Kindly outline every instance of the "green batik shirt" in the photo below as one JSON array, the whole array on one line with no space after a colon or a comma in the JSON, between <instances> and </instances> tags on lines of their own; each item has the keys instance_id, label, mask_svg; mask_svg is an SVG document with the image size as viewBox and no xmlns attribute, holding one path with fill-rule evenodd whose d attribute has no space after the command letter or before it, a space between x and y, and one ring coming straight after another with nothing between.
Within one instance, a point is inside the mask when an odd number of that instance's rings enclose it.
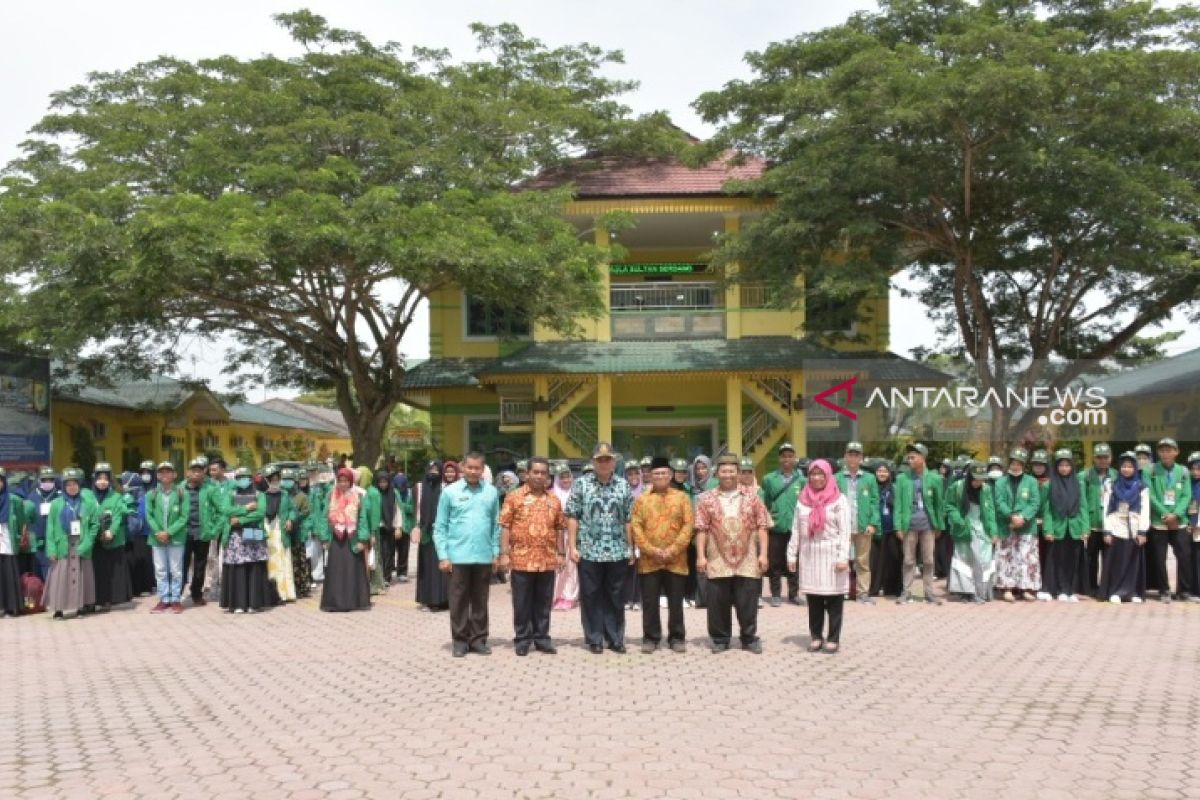
<instances>
[{"instance_id":1,"label":"green batik shirt","mask_svg":"<svg viewBox=\"0 0 1200 800\"><path fill-rule=\"evenodd\" d=\"M607 484L602 484L592 475L584 475L572 487L565 507L565 515L578 521L577 544L581 559L598 562L613 562L627 560L631 555L626 534L626 526L629 522L634 498L628 484L624 479L614 475Z\"/></svg>"}]
</instances>

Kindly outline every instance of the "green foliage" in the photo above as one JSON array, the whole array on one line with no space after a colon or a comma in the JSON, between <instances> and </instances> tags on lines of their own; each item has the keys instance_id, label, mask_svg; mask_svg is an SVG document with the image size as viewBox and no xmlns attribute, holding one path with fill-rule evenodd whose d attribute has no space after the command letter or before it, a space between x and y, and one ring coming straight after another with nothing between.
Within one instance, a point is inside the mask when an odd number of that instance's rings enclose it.
<instances>
[{"instance_id":1,"label":"green foliage","mask_svg":"<svg viewBox=\"0 0 1200 800\"><path fill-rule=\"evenodd\" d=\"M0 303L0 329L66 357L99 338L135 339L148 344L124 356L161 369L175 357L172 346L181 332L234 334L241 346L228 370L271 384L332 390L352 432L358 461L373 463L403 375L400 346L420 302L442 286L456 285L567 334L603 307L597 278L604 254L560 214L571 190L513 191L523 180L583 152L665 146L678 139L658 114L635 121L616 98L633 86L600 75L622 56L587 45L552 48L508 25L473 27L483 55L475 61L452 62L445 51L372 43L360 34L334 28L308 10L275 17L305 51L297 57L211 58L190 62L166 56L119 71L90 74L87 82L53 95L51 110L0 179L0 271L25 289L20 302Z\"/></svg>"},{"instance_id":2,"label":"green foliage","mask_svg":"<svg viewBox=\"0 0 1200 800\"><path fill-rule=\"evenodd\" d=\"M940 352L970 362L981 387L1066 386L1089 361L1154 355L1162 341L1141 334L1179 311L1197 316L1200 279L1198 254L1200 89L1199 12L1187 4L1169 8L1123 0L884 0L878 13L857 14L841 25L778 43L747 57L756 75L705 95L695 104L707 121L724 125L702 157L730 147L767 158L773 165L762 180L743 188L776 196L779 204L722 248L721 260L739 260L746 280L765 280L787 289L800 269L812 289L840 299L909 269L940 337ZM993 416L992 441L1019 440L1028 420ZM1040 364L1052 362L1064 365L1047 375Z\"/></svg>"},{"instance_id":3,"label":"green foliage","mask_svg":"<svg viewBox=\"0 0 1200 800\"><path fill-rule=\"evenodd\" d=\"M71 427L72 447L72 464L82 470L87 477L92 474L96 461L96 452L94 440L91 431L87 425L79 425Z\"/></svg>"},{"instance_id":4,"label":"green foliage","mask_svg":"<svg viewBox=\"0 0 1200 800\"><path fill-rule=\"evenodd\" d=\"M235 455L236 461L233 467L244 467L254 470L257 466L256 457L252 448L248 447L242 447L237 449Z\"/></svg>"}]
</instances>

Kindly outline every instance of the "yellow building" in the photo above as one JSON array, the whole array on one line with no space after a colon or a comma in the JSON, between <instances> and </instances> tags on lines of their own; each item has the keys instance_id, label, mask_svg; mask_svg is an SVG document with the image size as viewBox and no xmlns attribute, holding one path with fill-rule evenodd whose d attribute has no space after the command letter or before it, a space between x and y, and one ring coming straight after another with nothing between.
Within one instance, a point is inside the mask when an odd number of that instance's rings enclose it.
<instances>
[{"instance_id":1,"label":"yellow building","mask_svg":"<svg viewBox=\"0 0 1200 800\"><path fill-rule=\"evenodd\" d=\"M538 179L536 187L573 181L577 194L563 211L583 235L592 235L601 247L613 241L600 224L601 215L619 210L636 214L637 226L618 235L626 257L603 272L604 316L585 324L582 340L564 341L554 333L496 314L486 301L449 287L430 298L430 359L411 368L404 378L405 402L431 411L434 447L451 458L477 448L497 462L533 454L572 458L585 457L598 439L612 442L618 451L631 456L715 454L723 450L748 454L763 468L771 466L779 443L792 440L805 455L840 455L846 440L881 441L888 437L884 415L866 410L853 419L814 401L812 395L857 377L855 404L860 404L867 386L946 380L944 375L888 352L888 288L882 282L857 308L829 306L776 310L769 308L763 287L728 282L705 259L717 236L734 232L763 212L763 201L722 192L729 178L753 178L763 170L762 162L689 168L671 161L609 160ZM850 406L845 393L828 399L837 405Z\"/></svg>"},{"instance_id":2,"label":"yellow building","mask_svg":"<svg viewBox=\"0 0 1200 800\"><path fill-rule=\"evenodd\" d=\"M352 450L344 426L248 404L225 404L210 391L195 388L174 379L159 376L142 381L127 382L111 388L57 384L52 391L51 418L53 465L62 468L73 463L73 432L84 426L93 438L97 461L109 461L117 470L136 470L142 460L170 460L181 470L193 457L219 450L231 465L237 462L239 452L251 452L256 466L280 458L297 441L307 457L348 453Z\"/></svg>"}]
</instances>

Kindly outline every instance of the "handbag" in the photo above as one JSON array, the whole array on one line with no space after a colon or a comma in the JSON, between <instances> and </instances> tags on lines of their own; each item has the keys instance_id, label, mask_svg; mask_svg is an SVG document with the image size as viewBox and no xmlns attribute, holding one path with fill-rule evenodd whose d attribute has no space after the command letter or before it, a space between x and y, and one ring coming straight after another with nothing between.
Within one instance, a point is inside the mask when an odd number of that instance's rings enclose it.
<instances>
[{"instance_id":1,"label":"handbag","mask_svg":"<svg viewBox=\"0 0 1200 800\"><path fill-rule=\"evenodd\" d=\"M244 542L261 542L265 541L265 531L261 528L254 528L243 528L241 532L241 537Z\"/></svg>"}]
</instances>

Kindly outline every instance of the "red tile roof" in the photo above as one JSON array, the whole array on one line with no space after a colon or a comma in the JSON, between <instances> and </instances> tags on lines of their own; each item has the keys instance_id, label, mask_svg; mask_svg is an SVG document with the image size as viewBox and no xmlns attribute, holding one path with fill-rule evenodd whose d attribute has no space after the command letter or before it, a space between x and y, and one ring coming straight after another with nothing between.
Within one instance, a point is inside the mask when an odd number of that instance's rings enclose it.
<instances>
[{"instance_id":1,"label":"red tile roof","mask_svg":"<svg viewBox=\"0 0 1200 800\"><path fill-rule=\"evenodd\" d=\"M749 157L740 165L730 164L734 154L728 153L719 160L698 168L687 167L674 159L611 157L584 158L568 167L547 171L525 184L527 188L540 189L553 188L572 181L575 185L577 198L718 195L725 194L724 187L729 180L751 180L760 177L766 169L766 161Z\"/></svg>"}]
</instances>

